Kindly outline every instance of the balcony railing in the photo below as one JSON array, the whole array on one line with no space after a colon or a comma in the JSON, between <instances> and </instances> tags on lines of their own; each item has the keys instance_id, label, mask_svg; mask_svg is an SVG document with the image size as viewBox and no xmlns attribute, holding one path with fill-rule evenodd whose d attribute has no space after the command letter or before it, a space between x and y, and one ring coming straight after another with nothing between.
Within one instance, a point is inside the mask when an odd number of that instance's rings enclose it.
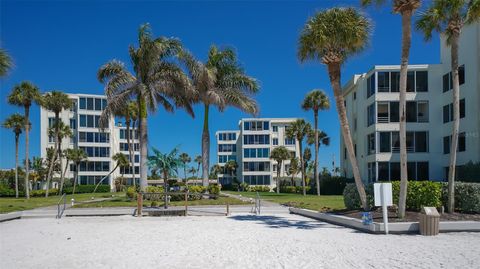
<instances>
[{"instance_id":1,"label":"balcony railing","mask_svg":"<svg viewBox=\"0 0 480 269\"><path fill-rule=\"evenodd\" d=\"M387 116L378 116L377 118L377 122L380 123L389 123L389 117Z\"/></svg>"}]
</instances>

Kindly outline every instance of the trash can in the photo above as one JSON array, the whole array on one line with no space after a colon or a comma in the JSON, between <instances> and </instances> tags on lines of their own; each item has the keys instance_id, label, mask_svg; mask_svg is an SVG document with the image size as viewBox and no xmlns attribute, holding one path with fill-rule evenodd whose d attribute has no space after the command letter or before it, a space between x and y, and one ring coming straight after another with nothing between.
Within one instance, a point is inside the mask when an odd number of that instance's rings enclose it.
<instances>
[{"instance_id":1,"label":"trash can","mask_svg":"<svg viewBox=\"0 0 480 269\"><path fill-rule=\"evenodd\" d=\"M431 236L438 235L439 231L439 225L440 215L435 207L423 207L423 208L420 215L419 222L419 231L421 235L427 236Z\"/></svg>"}]
</instances>

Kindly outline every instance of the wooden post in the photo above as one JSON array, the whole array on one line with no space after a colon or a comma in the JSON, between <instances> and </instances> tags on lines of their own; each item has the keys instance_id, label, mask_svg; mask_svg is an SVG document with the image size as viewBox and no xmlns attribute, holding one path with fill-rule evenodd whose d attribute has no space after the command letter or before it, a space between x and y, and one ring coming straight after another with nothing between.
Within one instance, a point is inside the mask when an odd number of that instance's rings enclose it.
<instances>
[{"instance_id":1,"label":"wooden post","mask_svg":"<svg viewBox=\"0 0 480 269\"><path fill-rule=\"evenodd\" d=\"M143 193L139 192L138 194L137 192L137 217L141 217L142 216L143 200Z\"/></svg>"},{"instance_id":2,"label":"wooden post","mask_svg":"<svg viewBox=\"0 0 480 269\"><path fill-rule=\"evenodd\" d=\"M185 194L185 216L187 216L188 212L188 190Z\"/></svg>"},{"instance_id":3,"label":"wooden post","mask_svg":"<svg viewBox=\"0 0 480 269\"><path fill-rule=\"evenodd\" d=\"M226 206L226 216L230 215L229 214L229 204L227 201Z\"/></svg>"}]
</instances>

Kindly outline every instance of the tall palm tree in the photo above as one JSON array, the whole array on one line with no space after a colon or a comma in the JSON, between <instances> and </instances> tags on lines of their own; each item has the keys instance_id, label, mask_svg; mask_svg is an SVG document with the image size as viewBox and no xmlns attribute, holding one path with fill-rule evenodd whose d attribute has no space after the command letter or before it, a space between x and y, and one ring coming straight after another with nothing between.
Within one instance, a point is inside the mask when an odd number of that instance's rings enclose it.
<instances>
[{"instance_id":1,"label":"tall palm tree","mask_svg":"<svg viewBox=\"0 0 480 269\"><path fill-rule=\"evenodd\" d=\"M198 170L194 167L191 167L188 171L188 173L190 173L192 177L194 177Z\"/></svg>"},{"instance_id":2,"label":"tall palm tree","mask_svg":"<svg viewBox=\"0 0 480 269\"><path fill-rule=\"evenodd\" d=\"M355 155L341 87L340 83L341 65L351 56L362 51L368 42L371 26L370 21L354 8L333 8L328 10L320 11L308 20L300 35L299 42L298 57L303 62L310 60L316 60L321 62L327 66L329 77L334 93L337 111L339 115L342 134L352 168L355 181L363 209L368 208L364 186L360 174L357 161Z\"/></svg>"},{"instance_id":3,"label":"tall palm tree","mask_svg":"<svg viewBox=\"0 0 480 269\"><path fill-rule=\"evenodd\" d=\"M186 173L187 166L191 161L191 157L186 153L181 153L179 157L181 161L183 164L184 176L184 180L186 184L187 181L187 171Z\"/></svg>"},{"instance_id":4,"label":"tall palm tree","mask_svg":"<svg viewBox=\"0 0 480 269\"><path fill-rule=\"evenodd\" d=\"M414 13L421 5L421 0L392 0L393 11L400 14L402 17L402 36L401 59L400 71L399 92L399 109L400 121L399 125L400 151L400 176L401 180L400 185L398 217L402 219L404 218L405 214L407 191L408 179L406 137L406 95L408 66L411 43L411 30L412 16ZM386 2L386 0L361 0L361 4L364 6L370 5L373 3L380 5Z\"/></svg>"},{"instance_id":5,"label":"tall palm tree","mask_svg":"<svg viewBox=\"0 0 480 269\"><path fill-rule=\"evenodd\" d=\"M320 195L320 184L318 166L318 160L317 158L320 146L323 145L328 146L330 143L330 139L326 133L318 129L311 131L307 135L307 144L310 145L314 145L315 149L316 158L315 159L314 165L315 181L317 188L317 195Z\"/></svg>"},{"instance_id":6,"label":"tall palm tree","mask_svg":"<svg viewBox=\"0 0 480 269\"><path fill-rule=\"evenodd\" d=\"M448 177L448 203L447 208L450 213L454 213L454 189L457 152L459 128L460 123L459 90L460 92L458 65L459 67L459 42L461 31L464 26L480 20L480 1L476 0L434 0L431 5L420 17L416 23L416 28L423 32L426 40L430 40L434 31L445 35L447 44L451 50L451 62L453 89L452 93L453 101L453 121L450 151L450 161Z\"/></svg>"},{"instance_id":7,"label":"tall palm tree","mask_svg":"<svg viewBox=\"0 0 480 269\"><path fill-rule=\"evenodd\" d=\"M206 63L203 63L195 59L189 53L184 53L183 57L190 75L193 86L195 90L195 102L202 103L204 107L204 120L202 136L202 182L204 186L208 186L208 181L210 150L209 117L209 112L210 106L215 106L222 112L229 106L235 107L245 112L255 115L258 113L257 102L250 96L258 92L259 88L257 81L253 78L246 75L243 69L238 62L236 54L233 49L228 48L224 49L218 49L215 45L211 45Z\"/></svg>"},{"instance_id":8,"label":"tall palm tree","mask_svg":"<svg viewBox=\"0 0 480 269\"><path fill-rule=\"evenodd\" d=\"M112 158L116 163L115 167L104 177L97 183L93 193L95 193L96 190L101 183L106 179L115 171L120 167L120 168L124 170L125 168L130 167L130 164L128 158L122 153L116 153ZM124 176L124 172L122 172L122 177Z\"/></svg>"},{"instance_id":9,"label":"tall palm tree","mask_svg":"<svg viewBox=\"0 0 480 269\"><path fill-rule=\"evenodd\" d=\"M2 127L9 129L11 129L15 135L15 193L17 199L19 197L18 184L18 156L19 138L21 133L25 126L25 121L24 116L18 113L16 113L11 115L3 122Z\"/></svg>"},{"instance_id":10,"label":"tall palm tree","mask_svg":"<svg viewBox=\"0 0 480 269\"><path fill-rule=\"evenodd\" d=\"M128 137L127 135L127 141L129 152L129 159L132 171L133 179L132 177L133 186L136 186L135 162L134 145L134 141L138 135L137 131L136 124L138 117L138 107L137 102L131 101L128 103L127 112L125 117L127 128ZM130 130L131 126L134 128L131 132ZM130 133L132 133L132 136L130 136Z\"/></svg>"},{"instance_id":11,"label":"tall palm tree","mask_svg":"<svg viewBox=\"0 0 480 269\"><path fill-rule=\"evenodd\" d=\"M169 176L171 176L178 173L178 169L182 164L181 159L177 156L178 152L178 148L174 148L170 153L166 154L161 153L160 151L155 148L151 148L155 155L148 156L148 166L154 171L163 174L164 182L164 191L167 192L168 190L168 186L167 184ZM164 195L164 207L166 208L168 207L167 198L168 195Z\"/></svg>"},{"instance_id":12,"label":"tall palm tree","mask_svg":"<svg viewBox=\"0 0 480 269\"><path fill-rule=\"evenodd\" d=\"M277 193L280 193L280 182L281 170L283 161L288 160L291 156L290 152L286 147L282 146L278 146L273 149L270 154L270 159L276 160L277 164L277 170L276 187Z\"/></svg>"},{"instance_id":13,"label":"tall palm tree","mask_svg":"<svg viewBox=\"0 0 480 269\"><path fill-rule=\"evenodd\" d=\"M12 62L11 58L8 54L5 49L0 48L0 77L4 77L12 67Z\"/></svg>"},{"instance_id":14,"label":"tall palm tree","mask_svg":"<svg viewBox=\"0 0 480 269\"><path fill-rule=\"evenodd\" d=\"M320 196L320 188L318 172L318 152L320 144L319 141L318 118L318 114L319 110L326 110L330 108L330 102L328 97L324 91L315 89L308 93L305 97L302 104L302 108L307 111L312 110L314 114L314 142L311 144L318 145L315 148L314 174L317 189L317 195Z\"/></svg>"},{"instance_id":15,"label":"tall palm tree","mask_svg":"<svg viewBox=\"0 0 480 269\"><path fill-rule=\"evenodd\" d=\"M291 177L291 182L292 186L295 186L295 181L294 179L297 174L301 171L298 158L291 158L290 161L290 165L288 171L288 173Z\"/></svg>"},{"instance_id":16,"label":"tall palm tree","mask_svg":"<svg viewBox=\"0 0 480 269\"><path fill-rule=\"evenodd\" d=\"M75 194L76 185L78 181L78 178L80 163L88 160L87 154L81 149L67 149L66 152L66 158L75 164L75 174L73 184L73 188L72 195Z\"/></svg>"},{"instance_id":17,"label":"tall palm tree","mask_svg":"<svg viewBox=\"0 0 480 269\"><path fill-rule=\"evenodd\" d=\"M25 159L28 160L29 158L29 134L31 123L29 119L30 109L33 103L41 103L41 96L38 87L29 82L25 81L14 87L12 91L8 97L8 102L13 105L24 107L25 133ZM25 164L25 195L28 200L30 198L29 191L29 165L27 161Z\"/></svg>"},{"instance_id":18,"label":"tall palm tree","mask_svg":"<svg viewBox=\"0 0 480 269\"><path fill-rule=\"evenodd\" d=\"M302 119L298 119L286 128L286 134L287 138L291 139L295 139L298 141L299 145L300 158L300 162L302 181L303 195L306 195L305 172L305 168L303 154L303 141L306 135L310 132L311 132L311 126L309 123Z\"/></svg>"},{"instance_id":19,"label":"tall palm tree","mask_svg":"<svg viewBox=\"0 0 480 269\"><path fill-rule=\"evenodd\" d=\"M60 91L53 91L48 93L43 96L42 106L47 110L53 112L55 116L54 121L55 131L54 138L55 136L54 151L54 159L59 158L60 138L60 129L61 125L59 124L60 120L60 114L64 109L68 109L72 106L72 102L68 96L68 95ZM53 176L53 163L51 163L47 177L47 187L45 197L48 197L49 193L50 182Z\"/></svg>"},{"instance_id":20,"label":"tall palm tree","mask_svg":"<svg viewBox=\"0 0 480 269\"><path fill-rule=\"evenodd\" d=\"M197 163L196 173L195 175L197 181L198 178L198 173L200 170L200 166L203 162L203 159L201 155L197 155L194 160L195 163Z\"/></svg>"},{"instance_id":21,"label":"tall palm tree","mask_svg":"<svg viewBox=\"0 0 480 269\"><path fill-rule=\"evenodd\" d=\"M60 183L59 195L62 193L64 184L65 174L67 167L67 165L63 171L62 172L63 167L62 162L63 164L63 160L62 157L64 156L61 148L62 142L64 138L69 138L73 136L73 132L69 126L65 124L61 120L59 121L54 123L53 126L48 129L48 135L51 137L55 137L55 140L58 140L58 151L57 149L58 154L57 156L61 170L60 171L61 178ZM68 166L68 161L67 164Z\"/></svg>"},{"instance_id":22,"label":"tall palm tree","mask_svg":"<svg viewBox=\"0 0 480 269\"><path fill-rule=\"evenodd\" d=\"M98 80L105 84L105 91L108 99L108 103L104 113L112 113L132 99L136 100L138 105L140 154L140 188L144 191L147 185L148 128L147 123L148 112L154 112L158 110L158 105L162 106L167 112L173 112L175 107L183 107L189 115L194 116L190 100L190 88L189 79L178 65L176 60L178 55L183 49L181 43L176 39L163 37L153 38L149 25L145 24L140 27L138 37L139 47L130 46L129 51L134 73L127 70L123 63L115 60L108 62L100 68L97 74Z\"/></svg>"}]
</instances>

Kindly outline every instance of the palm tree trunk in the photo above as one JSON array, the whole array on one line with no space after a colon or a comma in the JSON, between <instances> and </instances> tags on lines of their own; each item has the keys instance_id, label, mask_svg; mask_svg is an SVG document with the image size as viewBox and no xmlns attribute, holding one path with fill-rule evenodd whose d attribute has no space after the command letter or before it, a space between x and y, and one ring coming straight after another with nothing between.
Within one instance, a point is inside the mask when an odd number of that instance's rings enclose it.
<instances>
[{"instance_id":1,"label":"palm tree trunk","mask_svg":"<svg viewBox=\"0 0 480 269\"><path fill-rule=\"evenodd\" d=\"M281 193L280 192L280 180L281 170L280 172L281 167L281 162L279 163L278 161L277 163L277 183L276 181L277 187L277 194Z\"/></svg>"},{"instance_id":2,"label":"palm tree trunk","mask_svg":"<svg viewBox=\"0 0 480 269\"><path fill-rule=\"evenodd\" d=\"M132 144L132 140L130 136L130 126L131 122L130 117L127 112L127 115L125 116L126 124L127 138L127 142L129 154L129 167L131 167L131 169L130 171L132 175L133 186L135 186L135 175L134 162L134 158Z\"/></svg>"},{"instance_id":3,"label":"palm tree trunk","mask_svg":"<svg viewBox=\"0 0 480 269\"><path fill-rule=\"evenodd\" d=\"M306 195L305 182L305 171L303 155L302 146L302 141L299 140L300 159L301 166L302 180L302 192L304 196Z\"/></svg>"},{"instance_id":4,"label":"palm tree trunk","mask_svg":"<svg viewBox=\"0 0 480 269\"><path fill-rule=\"evenodd\" d=\"M18 157L19 139L19 134L15 134L15 197L18 198L19 198L18 180Z\"/></svg>"},{"instance_id":5,"label":"palm tree trunk","mask_svg":"<svg viewBox=\"0 0 480 269\"><path fill-rule=\"evenodd\" d=\"M314 118L315 138L315 151L314 170L314 174L315 180L317 187L317 195L320 196L320 185L318 171L318 154L319 150L318 125L318 111L314 111Z\"/></svg>"},{"instance_id":6,"label":"palm tree trunk","mask_svg":"<svg viewBox=\"0 0 480 269\"><path fill-rule=\"evenodd\" d=\"M46 188L46 192L45 197L48 197L51 178L53 175L53 170L54 166L58 153L58 138L57 140L58 134L58 129L59 113L55 113L55 122L56 126L55 131L55 136L54 151L52 156L52 160L51 160L49 169L47 177Z\"/></svg>"},{"instance_id":7,"label":"palm tree trunk","mask_svg":"<svg viewBox=\"0 0 480 269\"><path fill-rule=\"evenodd\" d=\"M168 194L165 193L168 192L168 184L167 186L168 178L168 174L165 170L164 172L164 193L165 191L164 198L164 208L167 209L168 207Z\"/></svg>"},{"instance_id":8,"label":"palm tree trunk","mask_svg":"<svg viewBox=\"0 0 480 269\"><path fill-rule=\"evenodd\" d=\"M368 206L363 182L362 182L357 161L355 156L353 144L345 107L340 82L340 63L329 63L328 68L329 78L333 89L336 103L337 112L340 120L341 130L344 142L348 154L348 158L352 166L352 170L357 189L360 199L363 210L368 210Z\"/></svg>"},{"instance_id":9,"label":"palm tree trunk","mask_svg":"<svg viewBox=\"0 0 480 269\"><path fill-rule=\"evenodd\" d=\"M61 178L60 183L60 189L62 189L63 184L64 186L64 183L65 177L64 179L65 172L61 169L63 169L63 160L61 154L62 154L61 145L61 141L60 137L56 138L59 140L59 145L58 156L60 164L60 174ZM65 170L66 172L66 168L65 166ZM59 194L60 196L60 191Z\"/></svg>"},{"instance_id":10,"label":"palm tree trunk","mask_svg":"<svg viewBox=\"0 0 480 269\"><path fill-rule=\"evenodd\" d=\"M67 158L66 160L65 169L63 171L62 179L63 179L60 186L58 195L62 195L64 184L67 169L69 164L69 160Z\"/></svg>"},{"instance_id":11,"label":"palm tree trunk","mask_svg":"<svg viewBox=\"0 0 480 269\"><path fill-rule=\"evenodd\" d=\"M204 118L204 122L202 136L202 186L207 187L209 182L208 181L209 158L210 142L208 122L209 114L209 105L205 104Z\"/></svg>"},{"instance_id":12,"label":"palm tree trunk","mask_svg":"<svg viewBox=\"0 0 480 269\"><path fill-rule=\"evenodd\" d=\"M25 156L26 161L25 164L25 193L26 199L30 199L29 186L29 133L30 127L29 114L29 110L30 106L25 106L25 151L26 149Z\"/></svg>"},{"instance_id":13,"label":"palm tree trunk","mask_svg":"<svg viewBox=\"0 0 480 269\"><path fill-rule=\"evenodd\" d=\"M409 55L411 43L411 21L412 11L408 10L402 12L402 49L400 73L399 94L399 102L400 126L399 128L400 150L400 189L398 211L398 218L403 219L405 215L408 182L406 136L406 96L407 78Z\"/></svg>"},{"instance_id":14,"label":"palm tree trunk","mask_svg":"<svg viewBox=\"0 0 480 269\"><path fill-rule=\"evenodd\" d=\"M459 127L460 122L459 105L459 82L458 59L459 34L455 33L452 35L451 52L451 64L452 72L453 92L452 90L453 98L453 118L452 135L450 153L450 161L448 179L448 202L447 209L449 213L453 213L455 208L455 199L454 195L455 191L455 177L456 163L458 143Z\"/></svg>"},{"instance_id":15,"label":"palm tree trunk","mask_svg":"<svg viewBox=\"0 0 480 269\"><path fill-rule=\"evenodd\" d=\"M76 163L76 168L74 180L73 185L72 195L74 195L75 194L76 184L78 180L79 167L79 163Z\"/></svg>"},{"instance_id":16,"label":"palm tree trunk","mask_svg":"<svg viewBox=\"0 0 480 269\"><path fill-rule=\"evenodd\" d=\"M140 127L140 183L140 187L141 191L145 191L148 184L147 179L148 168L147 166L148 144L147 127L148 129L147 120L147 110L145 101L143 101L141 95L138 100L139 109Z\"/></svg>"},{"instance_id":17,"label":"palm tree trunk","mask_svg":"<svg viewBox=\"0 0 480 269\"><path fill-rule=\"evenodd\" d=\"M108 174L104 177L97 183L95 188L93 192L94 193L95 193L99 185L107 178L119 167L119 163L117 163L117 164L113 170L108 173L110 174ZM123 173L122 176L123 178Z\"/></svg>"},{"instance_id":18,"label":"palm tree trunk","mask_svg":"<svg viewBox=\"0 0 480 269\"><path fill-rule=\"evenodd\" d=\"M184 163L184 181L186 186L187 184L186 185L187 180L187 176L186 167L186 163Z\"/></svg>"}]
</instances>

